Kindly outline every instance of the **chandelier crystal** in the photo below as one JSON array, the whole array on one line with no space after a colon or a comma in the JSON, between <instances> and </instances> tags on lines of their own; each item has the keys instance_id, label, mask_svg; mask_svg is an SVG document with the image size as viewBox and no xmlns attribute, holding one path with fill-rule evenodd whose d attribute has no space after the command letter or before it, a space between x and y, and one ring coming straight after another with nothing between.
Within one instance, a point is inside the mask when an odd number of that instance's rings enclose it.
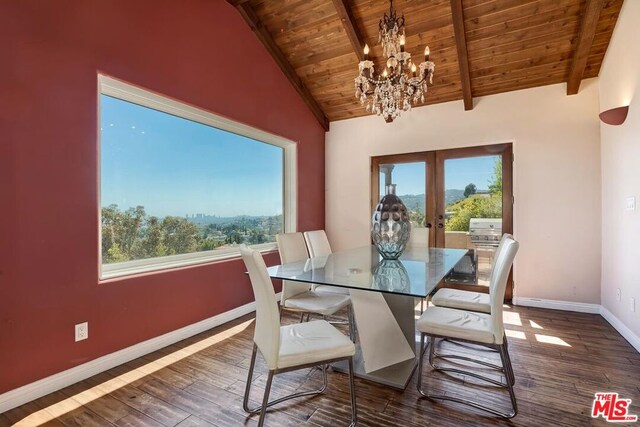
<instances>
[{"instance_id":1,"label":"chandelier crystal","mask_svg":"<svg viewBox=\"0 0 640 427\"><path fill-rule=\"evenodd\" d=\"M366 110L384 117L385 121L390 123L404 111L409 111L412 105L424 102L427 91L427 83L432 84L435 64L429 60L429 46L424 49L424 61L417 66L412 62L410 54L405 51L405 44L404 15L398 17L393 7L393 0L390 0L390 10L389 15L385 14L379 24L379 40L386 58L386 66L382 73L376 78L374 64L369 58L369 47L365 43L364 50L364 59L359 62L359 74L355 79L355 95Z\"/></svg>"}]
</instances>

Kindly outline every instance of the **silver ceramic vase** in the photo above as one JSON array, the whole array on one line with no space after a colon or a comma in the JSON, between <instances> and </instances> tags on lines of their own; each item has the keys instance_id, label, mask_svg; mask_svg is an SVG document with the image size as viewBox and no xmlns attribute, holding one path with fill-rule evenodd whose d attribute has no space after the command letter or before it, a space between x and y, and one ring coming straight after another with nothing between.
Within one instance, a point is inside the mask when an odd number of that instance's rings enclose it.
<instances>
[{"instance_id":1,"label":"silver ceramic vase","mask_svg":"<svg viewBox=\"0 0 640 427\"><path fill-rule=\"evenodd\" d=\"M386 194L380 201L377 206L372 219L371 236L372 240L378 251L384 259L398 259L404 250L409 239L411 229L411 225L406 207L401 200L396 194L396 184L386 185Z\"/></svg>"}]
</instances>

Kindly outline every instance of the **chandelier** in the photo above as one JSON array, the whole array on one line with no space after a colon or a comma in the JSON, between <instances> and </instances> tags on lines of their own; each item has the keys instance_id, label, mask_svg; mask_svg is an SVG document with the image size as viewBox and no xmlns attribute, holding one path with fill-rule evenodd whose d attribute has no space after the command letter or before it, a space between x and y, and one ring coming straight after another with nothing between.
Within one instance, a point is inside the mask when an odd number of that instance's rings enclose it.
<instances>
[{"instance_id":1,"label":"chandelier","mask_svg":"<svg viewBox=\"0 0 640 427\"><path fill-rule=\"evenodd\" d=\"M429 46L424 49L424 61L417 66L412 62L410 54L405 51L404 15L398 18L393 7L393 0L390 0L390 8L389 15L385 14L379 24L379 40L386 58L386 66L381 75L375 76L374 63L369 58L369 47L365 43L364 50L364 59L359 62L359 74L355 79L355 95L363 106L366 104L366 110L384 117L385 121L389 123L399 116L402 111L409 111L412 105L424 102L427 91L427 83L432 84L433 75L435 64L429 60Z\"/></svg>"}]
</instances>

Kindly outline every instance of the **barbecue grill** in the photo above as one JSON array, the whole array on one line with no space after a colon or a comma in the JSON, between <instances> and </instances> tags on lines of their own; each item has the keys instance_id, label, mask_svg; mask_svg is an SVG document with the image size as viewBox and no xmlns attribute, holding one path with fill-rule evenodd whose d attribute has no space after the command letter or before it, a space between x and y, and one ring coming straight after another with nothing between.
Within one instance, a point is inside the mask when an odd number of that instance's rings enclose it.
<instances>
[{"instance_id":1,"label":"barbecue grill","mask_svg":"<svg viewBox=\"0 0 640 427\"><path fill-rule=\"evenodd\" d=\"M502 219L498 218L471 218L469 225L469 235L471 243L474 245L475 249L471 249L467 254L452 270L444 280L448 283L463 283L476 284L478 280L478 258L483 256L492 259L496 249L499 245L502 235Z\"/></svg>"},{"instance_id":2,"label":"barbecue grill","mask_svg":"<svg viewBox=\"0 0 640 427\"><path fill-rule=\"evenodd\" d=\"M478 248L497 248L500 242L502 235L502 218L471 218L469 225L469 234L471 242Z\"/></svg>"}]
</instances>

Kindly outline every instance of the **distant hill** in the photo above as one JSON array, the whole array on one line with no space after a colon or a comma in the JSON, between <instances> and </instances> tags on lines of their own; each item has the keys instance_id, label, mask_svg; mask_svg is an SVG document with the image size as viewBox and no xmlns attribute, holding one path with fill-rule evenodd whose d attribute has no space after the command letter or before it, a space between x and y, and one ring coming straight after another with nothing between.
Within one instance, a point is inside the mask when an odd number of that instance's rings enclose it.
<instances>
[{"instance_id":1,"label":"distant hill","mask_svg":"<svg viewBox=\"0 0 640 427\"><path fill-rule=\"evenodd\" d=\"M398 195L409 210L419 210L424 211L425 195L423 194L414 195L410 194L404 195ZM445 202L447 206L459 200L464 199L464 190L450 189L445 191Z\"/></svg>"}]
</instances>

